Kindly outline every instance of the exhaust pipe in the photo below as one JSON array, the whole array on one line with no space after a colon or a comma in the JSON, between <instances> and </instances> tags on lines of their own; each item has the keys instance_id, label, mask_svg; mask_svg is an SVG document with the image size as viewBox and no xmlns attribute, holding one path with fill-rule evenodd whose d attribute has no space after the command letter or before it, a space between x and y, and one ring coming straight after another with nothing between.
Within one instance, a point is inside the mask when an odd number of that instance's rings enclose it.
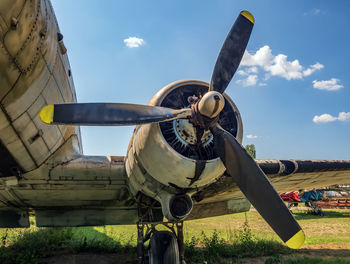
<instances>
[{"instance_id":1,"label":"exhaust pipe","mask_svg":"<svg viewBox=\"0 0 350 264\"><path fill-rule=\"evenodd\" d=\"M164 216L170 221L178 221L183 219L188 215L189 215L193 207L193 202L190 196L186 194L180 194L176 195L167 193L165 192L161 192L163 193L159 194L160 200L162 207L162 211Z\"/></svg>"}]
</instances>

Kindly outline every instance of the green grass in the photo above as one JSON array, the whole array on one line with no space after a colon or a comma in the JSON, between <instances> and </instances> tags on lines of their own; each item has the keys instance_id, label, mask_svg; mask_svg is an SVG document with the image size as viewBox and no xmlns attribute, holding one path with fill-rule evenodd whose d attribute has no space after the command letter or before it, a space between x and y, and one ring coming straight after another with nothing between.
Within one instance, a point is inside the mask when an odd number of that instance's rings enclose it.
<instances>
[{"instance_id":1,"label":"green grass","mask_svg":"<svg viewBox=\"0 0 350 264\"><path fill-rule=\"evenodd\" d=\"M303 257L287 259L285 255L297 253L285 247L274 233L257 212L242 213L185 222L184 228L185 244L185 250L187 263L235 263L242 258L268 256L265 263L350 263L337 261L329 258L325 260L331 262L308 262ZM136 225L126 226L81 227L73 228L40 228L32 227L28 229L0 229L0 264L25 263L37 263L41 259L55 254L62 251L66 253L78 253L82 252L109 253L117 252L123 254L132 263L136 256ZM306 247L330 243L335 244L350 243L350 216L349 211L324 211L325 215L321 217L316 217L304 211L294 211L295 215L306 234ZM280 260L285 262L270 262Z\"/></svg>"}]
</instances>

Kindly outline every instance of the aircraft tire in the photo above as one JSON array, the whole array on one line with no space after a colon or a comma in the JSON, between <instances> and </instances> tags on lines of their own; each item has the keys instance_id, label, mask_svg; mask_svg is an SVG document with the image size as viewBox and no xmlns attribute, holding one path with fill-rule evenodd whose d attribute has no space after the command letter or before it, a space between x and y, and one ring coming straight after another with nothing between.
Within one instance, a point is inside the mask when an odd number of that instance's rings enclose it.
<instances>
[{"instance_id":1,"label":"aircraft tire","mask_svg":"<svg viewBox=\"0 0 350 264\"><path fill-rule=\"evenodd\" d=\"M149 264L180 264L180 258L178 245L177 240L175 236L172 232L166 231L155 231L150 239L149 248Z\"/></svg>"}]
</instances>

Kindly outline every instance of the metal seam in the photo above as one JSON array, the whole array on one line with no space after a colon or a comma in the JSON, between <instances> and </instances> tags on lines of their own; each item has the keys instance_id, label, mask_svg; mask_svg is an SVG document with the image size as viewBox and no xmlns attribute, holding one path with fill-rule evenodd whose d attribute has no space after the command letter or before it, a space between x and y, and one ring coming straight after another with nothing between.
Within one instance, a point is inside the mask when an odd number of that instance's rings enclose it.
<instances>
[{"instance_id":1,"label":"metal seam","mask_svg":"<svg viewBox=\"0 0 350 264\"><path fill-rule=\"evenodd\" d=\"M4 189L16 202L17 203L18 203L21 208L28 208L29 206L29 205L25 203L22 199L20 199L13 189L9 187L5 187L5 189Z\"/></svg>"},{"instance_id":2,"label":"metal seam","mask_svg":"<svg viewBox=\"0 0 350 264\"><path fill-rule=\"evenodd\" d=\"M13 124L10 117L2 103L0 103L0 108L3 112L5 116L16 135L19 139L27 152L33 162L36 167L38 167L38 165L36 161L29 150L29 149L24 142L17 131L13 125ZM16 161L18 162L17 159Z\"/></svg>"},{"instance_id":3,"label":"metal seam","mask_svg":"<svg viewBox=\"0 0 350 264\"><path fill-rule=\"evenodd\" d=\"M49 82L50 78L49 78L45 84L42 89L39 93L38 97L36 97L36 98L28 107L24 112L17 117L18 118L13 119L13 123L14 122L19 118L25 113L29 110L29 108L33 106L38 99L42 94L43 91L47 86ZM6 96L4 96L2 100L0 100L1 101L9 94L9 91L6 95ZM13 88L11 88L12 91L15 86L14 84ZM40 112L40 109L39 112L36 113L36 114Z\"/></svg>"}]
</instances>

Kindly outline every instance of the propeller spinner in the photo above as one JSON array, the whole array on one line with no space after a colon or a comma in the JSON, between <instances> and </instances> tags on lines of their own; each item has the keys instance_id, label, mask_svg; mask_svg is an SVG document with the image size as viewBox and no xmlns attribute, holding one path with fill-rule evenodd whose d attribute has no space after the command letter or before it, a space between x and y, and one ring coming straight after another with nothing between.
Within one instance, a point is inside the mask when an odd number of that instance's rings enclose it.
<instances>
[{"instance_id":1,"label":"propeller spinner","mask_svg":"<svg viewBox=\"0 0 350 264\"><path fill-rule=\"evenodd\" d=\"M301 247L305 239L304 233L264 173L253 159L229 132L225 131L218 123L218 116L224 106L224 99L222 95L230 82L240 63L247 45L254 23L254 17L247 11L242 11L237 18L226 39L218 56L211 79L209 90L201 99L189 108L178 110L168 108L144 105L109 103L62 104L45 106L39 114L43 122L50 124L86 125L130 125L162 122L177 119L185 119L198 120L192 124L200 129L205 130L209 129L213 135L215 149L226 168L226 170L247 198L270 226L289 247L296 249ZM197 138L197 142L201 140Z\"/></svg>"}]
</instances>

